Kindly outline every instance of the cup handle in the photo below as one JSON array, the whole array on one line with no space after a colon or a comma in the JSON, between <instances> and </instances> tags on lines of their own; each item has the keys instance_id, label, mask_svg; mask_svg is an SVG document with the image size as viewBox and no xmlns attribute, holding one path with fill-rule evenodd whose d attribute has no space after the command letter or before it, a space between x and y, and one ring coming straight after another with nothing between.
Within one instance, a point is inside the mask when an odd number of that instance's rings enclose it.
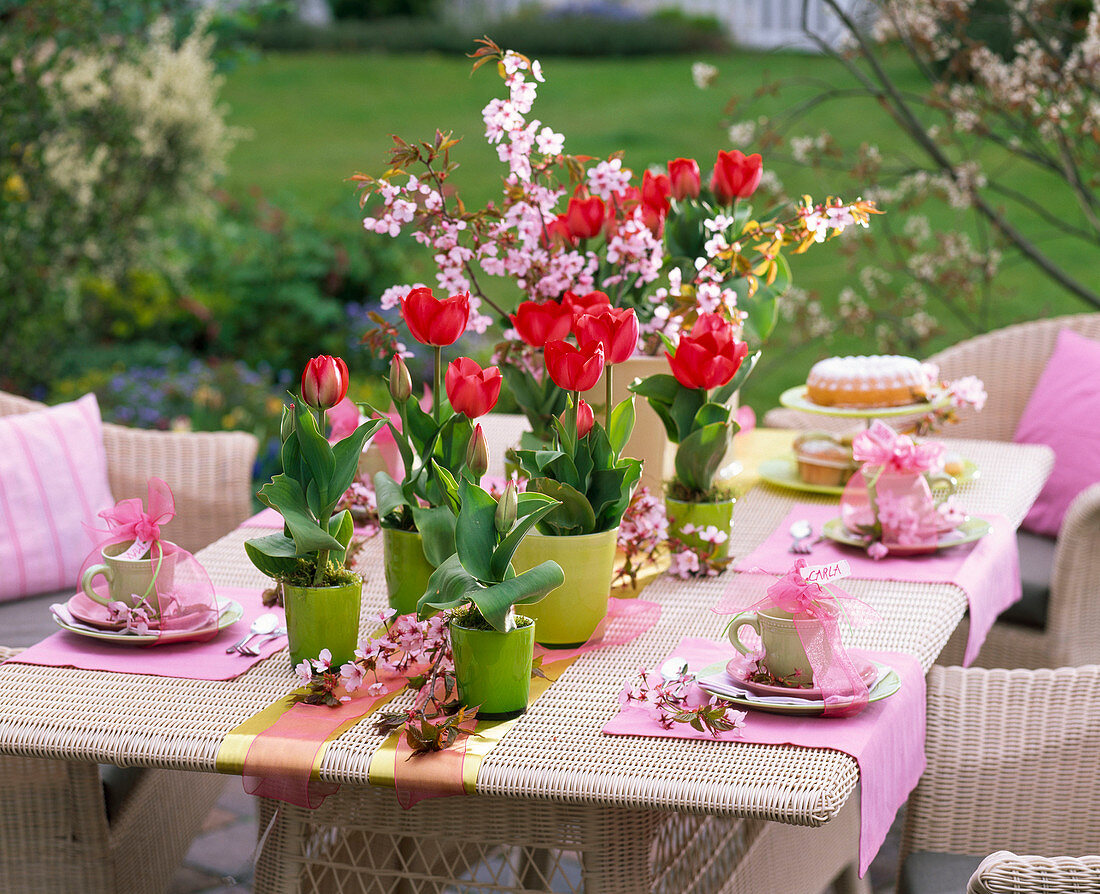
<instances>
[{"instance_id":1,"label":"cup handle","mask_svg":"<svg viewBox=\"0 0 1100 894\"><path fill-rule=\"evenodd\" d=\"M93 578L99 574L103 574L109 585L113 579L113 573L111 568L105 564L100 564L89 567L82 576L81 584L84 594L94 601L105 606L109 604L111 600L100 595L91 586Z\"/></svg>"},{"instance_id":2,"label":"cup handle","mask_svg":"<svg viewBox=\"0 0 1100 894\"><path fill-rule=\"evenodd\" d=\"M936 507L940 506L943 502L955 494L957 487L957 482L954 477L946 473L941 472L928 475L928 481L930 489L934 492L942 485L946 491L935 498L934 503Z\"/></svg>"},{"instance_id":3,"label":"cup handle","mask_svg":"<svg viewBox=\"0 0 1100 894\"><path fill-rule=\"evenodd\" d=\"M761 633L759 619L756 612L745 612L734 617L729 626L728 631L728 637L733 646L743 655L749 656L751 650L742 643L739 638L738 633L741 628L745 626L750 626L756 631L758 635Z\"/></svg>"}]
</instances>

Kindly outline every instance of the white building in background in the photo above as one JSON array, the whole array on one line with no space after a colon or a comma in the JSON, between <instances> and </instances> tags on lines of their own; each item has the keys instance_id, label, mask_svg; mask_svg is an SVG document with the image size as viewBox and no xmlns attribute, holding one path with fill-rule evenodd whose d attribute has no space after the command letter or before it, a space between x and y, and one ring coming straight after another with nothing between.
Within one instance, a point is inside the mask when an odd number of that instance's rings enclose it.
<instances>
[{"instance_id":1,"label":"white building in background","mask_svg":"<svg viewBox=\"0 0 1100 894\"><path fill-rule=\"evenodd\" d=\"M784 48L816 50L818 45L803 30L804 5L807 29L834 47L846 33L844 26L822 0L616 0L597 2L578 0L441 0L441 12L452 21L488 23L523 12L539 9L550 11L557 9L582 10L586 6L602 9L618 7L628 14L648 15L663 9L678 9L686 15L710 17L718 21L732 40L743 46L761 49ZM839 5L849 15L864 22L873 10L869 0L839 0Z\"/></svg>"}]
</instances>

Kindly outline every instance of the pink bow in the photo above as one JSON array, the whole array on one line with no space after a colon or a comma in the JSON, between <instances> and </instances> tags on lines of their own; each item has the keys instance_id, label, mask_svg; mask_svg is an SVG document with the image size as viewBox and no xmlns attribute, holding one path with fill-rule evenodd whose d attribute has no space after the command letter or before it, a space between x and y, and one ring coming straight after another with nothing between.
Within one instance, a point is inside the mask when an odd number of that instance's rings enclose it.
<instances>
[{"instance_id":1,"label":"pink bow","mask_svg":"<svg viewBox=\"0 0 1100 894\"><path fill-rule=\"evenodd\" d=\"M853 456L856 461L882 467L890 471L917 473L939 468L942 464L944 449L943 445L935 442L926 442L918 445L910 437L897 434L891 427L877 419L868 430L859 433L853 440Z\"/></svg>"},{"instance_id":2,"label":"pink bow","mask_svg":"<svg viewBox=\"0 0 1100 894\"><path fill-rule=\"evenodd\" d=\"M98 515L107 522L110 539L115 542L120 542L128 539L158 544L161 538L160 525L168 522L175 516L174 497L167 483L153 476L148 483L148 512L144 511L141 498L132 498L119 501L114 508L101 511Z\"/></svg>"}]
</instances>

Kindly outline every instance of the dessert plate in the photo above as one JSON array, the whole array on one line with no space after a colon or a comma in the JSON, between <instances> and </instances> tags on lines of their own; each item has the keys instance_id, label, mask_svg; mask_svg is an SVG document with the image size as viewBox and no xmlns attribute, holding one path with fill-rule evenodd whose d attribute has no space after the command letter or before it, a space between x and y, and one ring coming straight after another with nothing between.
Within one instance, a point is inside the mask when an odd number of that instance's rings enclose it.
<instances>
[{"instance_id":1,"label":"dessert plate","mask_svg":"<svg viewBox=\"0 0 1100 894\"><path fill-rule=\"evenodd\" d=\"M696 681L703 690L734 705L764 712L800 716L822 716L825 706L821 699L808 699L788 697L783 698L760 696L752 693L731 681L724 663L720 662L703 668ZM897 673L888 665L876 662L877 678L869 693L869 703L877 702L894 694L900 689L901 681Z\"/></svg>"},{"instance_id":2,"label":"dessert plate","mask_svg":"<svg viewBox=\"0 0 1100 894\"><path fill-rule=\"evenodd\" d=\"M166 631L161 634L152 633L144 635L126 632L121 629L106 629L88 625L78 619L72 614L70 604L53 606L53 617L58 626L72 633L97 639L129 645L147 645L169 642L181 642L205 638L235 624L243 615L243 607L234 600L219 603L219 612L216 625L212 625L199 629L177 630Z\"/></svg>"},{"instance_id":3,"label":"dessert plate","mask_svg":"<svg viewBox=\"0 0 1100 894\"><path fill-rule=\"evenodd\" d=\"M739 673L744 667L744 659L739 657L730 660L725 669L731 683L746 690L754 696L797 698L820 701L822 697L820 689L816 688L799 689L790 687L755 682L750 679L741 678ZM877 681L879 672L874 662L864 658L856 658L853 663L865 684L870 688Z\"/></svg>"},{"instance_id":4,"label":"dessert plate","mask_svg":"<svg viewBox=\"0 0 1100 894\"><path fill-rule=\"evenodd\" d=\"M945 406L950 402L950 398L945 395L929 401L905 405L886 407L870 407L864 408L825 406L815 403L806 397L807 386L803 384L784 391L779 398L781 405L785 407L828 416L871 419L923 414L937 408Z\"/></svg>"},{"instance_id":5,"label":"dessert plate","mask_svg":"<svg viewBox=\"0 0 1100 894\"><path fill-rule=\"evenodd\" d=\"M969 517L961 525L950 532L942 534L934 547L928 548L920 546L912 547L889 547L889 554L895 556L910 556L930 553L978 540L989 532L991 526L989 522L981 518ZM867 547L867 542L863 537L848 530L839 517L828 521L823 527L823 536L838 543L863 549Z\"/></svg>"},{"instance_id":6,"label":"dessert plate","mask_svg":"<svg viewBox=\"0 0 1100 894\"><path fill-rule=\"evenodd\" d=\"M798 473L797 462L794 457L774 457L759 463L758 474L761 480L776 486L804 492L834 495L842 495L845 485L826 485L809 483L802 480ZM958 485L963 485L977 478L979 473L978 466L971 460L965 458L962 462L962 471L955 477Z\"/></svg>"}]
</instances>

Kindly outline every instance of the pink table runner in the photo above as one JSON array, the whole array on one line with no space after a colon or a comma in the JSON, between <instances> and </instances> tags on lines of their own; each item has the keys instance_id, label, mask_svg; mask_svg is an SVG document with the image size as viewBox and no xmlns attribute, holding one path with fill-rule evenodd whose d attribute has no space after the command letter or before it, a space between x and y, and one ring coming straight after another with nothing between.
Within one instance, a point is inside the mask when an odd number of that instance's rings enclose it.
<instances>
[{"instance_id":1,"label":"pink table runner","mask_svg":"<svg viewBox=\"0 0 1100 894\"><path fill-rule=\"evenodd\" d=\"M1013 526L1005 517L993 515L986 518L992 524L989 533L978 541L949 548L927 555L872 560L863 550L825 540L814 545L806 560L813 565L826 564L844 559L850 563L853 578L954 584L964 591L969 605L970 625L964 660L966 666L973 661L996 617L1022 596L1018 553ZM789 552L790 542L789 527L796 520L809 519L815 532L820 532L826 522L838 516L837 505L796 504L768 538L750 554L736 561L734 569L741 572L760 572L781 576L788 571L796 557Z\"/></svg>"},{"instance_id":2,"label":"pink table runner","mask_svg":"<svg viewBox=\"0 0 1100 894\"><path fill-rule=\"evenodd\" d=\"M860 771L860 819L859 873L862 878L886 836L897 811L917 783L925 767L925 678L917 658L901 653L858 652L892 666L902 680L898 693L870 705L856 717L838 718L784 716L748 710L743 729L720 734L718 740L762 744L827 748L847 753L856 760ZM685 724L676 724L673 729L663 729L649 705L625 699L626 688L620 696L620 711L602 730L604 734L687 739L715 739L708 733L698 731ZM715 662L726 662L736 654L731 645L700 638L685 637L672 654L685 658L692 674ZM706 694L697 689L697 697L706 699Z\"/></svg>"},{"instance_id":3,"label":"pink table runner","mask_svg":"<svg viewBox=\"0 0 1100 894\"><path fill-rule=\"evenodd\" d=\"M278 615L280 626L285 624L283 610L277 607L267 608L263 606L260 590L220 587L215 592L220 603L231 598L240 603L244 611L242 619L206 642L192 641L143 647L105 641L60 630L10 659L15 663L162 676L200 680L229 680L241 675L255 664L286 646L286 636L269 639L258 647L259 654L254 657L235 653L227 654L226 649L246 634L254 618L268 610Z\"/></svg>"}]
</instances>

